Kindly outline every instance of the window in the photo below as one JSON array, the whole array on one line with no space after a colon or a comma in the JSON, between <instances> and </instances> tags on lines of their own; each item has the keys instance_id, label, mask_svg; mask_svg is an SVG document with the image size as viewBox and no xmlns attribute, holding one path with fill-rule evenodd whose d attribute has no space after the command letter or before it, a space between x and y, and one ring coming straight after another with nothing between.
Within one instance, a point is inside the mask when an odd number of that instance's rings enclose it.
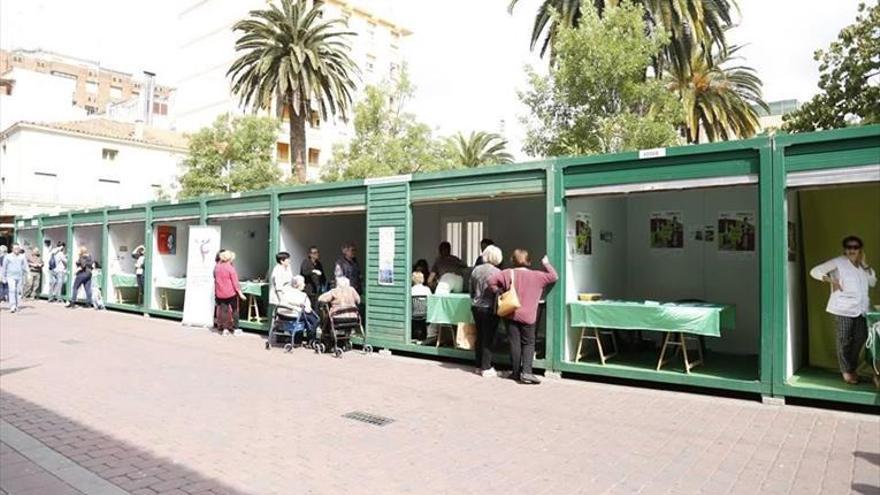
<instances>
[{"instance_id":1,"label":"window","mask_svg":"<svg viewBox=\"0 0 880 495\"><path fill-rule=\"evenodd\" d=\"M106 161L115 161L118 155L118 150L106 148L102 148L102 159Z\"/></svg>"},{"instance_id":2,"label":"window","mask_svg":"<svg viewBox=\"0 0 880 495\"><path fill-rule=\"evenodd\" d=\"M321 122L320 113L314 110L310 112L310 124L311 128L315 129L319 129L320 127Z\"/></svg>"},{"instance_id":3,"label":"window","mask_svg":"<svg viewBox=\"0 0 880 495\"><path fill-rule=\"evenodd\" d=\"M308 148L308 165L318 165L319 160L320 150L313 148Z\"/></svg>"},{"instance_id":4,"label":"window","mask_svg":"<svg viewBox=\"0 0 880 495\"><path fill-rule=\"evenodd\" d=\"M49 73L54 76L67 79L76 80L77 76L75 75L60 71L58 71L54 70Z\"/></svg>"},{"instance_id":5,"label":"window","mask_svg":"<svg viewBox=\"0 0 880 495\"><path fill-rule=\"evenodd\" d=\"M480 242L485 236L485 218L479 217L450 217L442 219L441 226L441 237L451 244L452 254L460 258L470 265L480 254Z\"/></svg>"},{"instance_id":6,"label":"window","mask_svg":"<svg viewBox=\"0 0 880 495\"><path fill-rule=\"evenodd\" d=\"M278 142L276 145L276 162L289 162L290 157L289 152L290 147L288 143Z\"/></svg>"},{"instance_id":7,"label":"window","mask_svg":"<svg viewBox=\"0 0 880 495\"><path fill-rule=\"evenodd\" d=\"M87 105L84 107L87 113L87 115L92 115L97 113L98 112L98 108L94 106L91 106ZM90 101L92 101L91 99L90 97Z\"/></svg>"},{"instance_id":8,"label":"window","mask_svg":"<svg viewBox=\"0 0 880 495\"><path fill-rule=\"evenodd\" d=\"M93 94L97 94L99 86L98 82L92 81L87 81L86 84L86 89L88 93Z\"/></svg>"},{"instance_id":9,"label":"window","mask_svg":"<svg viewBox=\"0 0 880 495\"><path fill-rule=\"evenodd\" d=\"M118 86L111 86L110 91L110 97L113 99L121 99L122 97L122 88Z\"/></svg>"},{"instance_id":10,"label":"window","mask_svg":"<svg viewBox=\"0 0 880 495\"><path fill-rule=\"evenodd\" d=\"M153 102L153 109L152 113L158 115L167 115L168 111L168 104L161 102Z\"/></svg>"},{"instance_id":11,"label":"window","mask_svg":"<svg viewBox=\"0 0 880 495\"><path fill-rule=\"evenodd\" d=\"M96 198L95 202L98 204L106 204L108 203L113 204L117 202L122 198L119 197L120 187L120 181L115 179L98 178L98 186L96 189Z\"/></svg>"}]
</instances>

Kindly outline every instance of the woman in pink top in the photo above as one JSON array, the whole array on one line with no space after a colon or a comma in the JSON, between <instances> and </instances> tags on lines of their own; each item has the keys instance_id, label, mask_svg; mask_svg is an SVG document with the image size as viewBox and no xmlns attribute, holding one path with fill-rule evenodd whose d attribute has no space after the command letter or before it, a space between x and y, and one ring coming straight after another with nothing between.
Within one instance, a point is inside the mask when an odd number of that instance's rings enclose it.
<instances>
[{"instance_id":1,"label":"woman in pink top","mask_svg":"<svg viewBox=\"0 0 880 495\"><path fill-rule=\"evenodd\" d=\"M238 299L244 300L245 297L241 290L237 274L232 262L235 257L234 252L223 250L218 255L218 262L215 266L214 271L215 300L216 304L215 311L216 328L225 335L236 330L238 326L238 316L239 312Z\"/></svg>"},{"instance_id":2,"label":"woman in pink top","mask_svg":"<svg viewBox=\"0 0 880 495\"><path fill-rule=\"evenodd\" d=\"M502 293L510 288L512 276L515 280L513 284L521 306L511 315L505 318L507 326L510 345L511 363L513 368L512 379L524 384L537 384L541 382L532 374L532 367L535 351L536 322L539 302L546 286L558 281L558 275L546 256L541 260L546 271L534 270L530 269L529 252L523 249L515 249L511 257L512 269L504 270L493 275L489 282L489 288L496 293Z\"/></svg>"}]
</instances>

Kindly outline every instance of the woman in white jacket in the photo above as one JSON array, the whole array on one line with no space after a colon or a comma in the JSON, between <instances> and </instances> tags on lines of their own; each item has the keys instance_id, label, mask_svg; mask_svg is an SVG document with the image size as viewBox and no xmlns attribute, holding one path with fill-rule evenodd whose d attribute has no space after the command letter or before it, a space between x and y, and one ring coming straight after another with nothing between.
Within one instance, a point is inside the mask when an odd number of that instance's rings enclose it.
<instances>
[{"instance_id":1,"label":"woman in white jacket","mask_svg":"<svg viewBox=\"0 0 880 495\"><path fill-rule=\"evenodd\" d=\"M825 311L835 316L837 330L837 350L839 367L845 382L849 384L858 384L858 379L856 372L859 354L867 339L867 327L865 315L870 309L869 288L876 285L877 279L875 271L866 264L862 240L855 236L848 236L843 241L844 254L814 267L810 272L811 278L831 284L831 294Z\"/></svg>"}]
</instances>

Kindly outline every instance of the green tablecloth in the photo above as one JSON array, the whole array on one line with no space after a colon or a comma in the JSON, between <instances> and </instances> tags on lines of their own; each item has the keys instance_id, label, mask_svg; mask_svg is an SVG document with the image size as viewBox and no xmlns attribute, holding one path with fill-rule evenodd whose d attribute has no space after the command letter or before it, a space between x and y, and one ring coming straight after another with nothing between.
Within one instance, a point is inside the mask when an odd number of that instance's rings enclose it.
<instances>
[{"instance_id":1,"label":"green tablecloth","mask_svg":"<svg viewBox=\"0 0 880 495\"><path fill-rule=\"evenodd\" d=\"M164 277L156 280L156 287L164 289L168 289L185 290L186 286L186 278L170 277Z\"/></svg>"},{"instance_id":2,"label":"green tablecloth","mask_svg":"<svg viewBox=\"0 0 880 495\"><path fill-rule=\"evenodd\" d=\"M866 313L867 324L869 327L876 323L880 322L880 311L870 311Z\"/></svg>"},{"instance_id":3,"label":"green tablecloth","mask_svg":"<svg viewBox=\"0 0 880 495\"><path fill-rule=\"evenodd\" d=\"M127 273L115 273L111 275L112 285L116 288L137 287L137 282L136 275Z\"/></svg>"},{"instance_id":4,"label":"green tablecloth","mask_svg":"<svg viewBox=\"0 0 880 495\"><path fill-rule=\"evenodd\" d=\"M471 299L469 294L455 293L457 294L431 295L427 297L427 322L436 324L453 325L460 323L474 323L473 317L471 311Z\"/></svg>"},{"instance_id":5,"label":"green tablecloth","mask_svg":"<svg viewBox=\"0 0 880 495\"><path fill-rule=\"evenodd\" d=\"M868 341L866 345L867 360L871 363L874 368L875 373L880 371L880 332L874 333L873 328L874 325L880 325L880 311L868 311L866 315L869 337Z\"/></svg>"},{"instance_id":6,"label":"green tablecloth","mask_svg":"<svg viewBox=\"0 0 880 495\"><path fill-rule=\"evenodd\" d=\"M268 283L264 282L246 281L240 281L240 286L243 293L246 294L261 297L263 296L263 290L268 287Z\"/></svg>"},{"instance_id":7,"label":"green tablecloth","mask_svg":"<svg viewBox=\"0 0 880 495\"><path fill-rule=\"evenodd\" d=\"M735 323L735 306L706 303L680 303L650 304L642 302L609 300L605 301L584 302L580 301L569 303L572 327L590 327L629 330L648 330L668 332L681 332L699 335L721 337L721 328L733 330Z\"/></svg>"}]
</instances>

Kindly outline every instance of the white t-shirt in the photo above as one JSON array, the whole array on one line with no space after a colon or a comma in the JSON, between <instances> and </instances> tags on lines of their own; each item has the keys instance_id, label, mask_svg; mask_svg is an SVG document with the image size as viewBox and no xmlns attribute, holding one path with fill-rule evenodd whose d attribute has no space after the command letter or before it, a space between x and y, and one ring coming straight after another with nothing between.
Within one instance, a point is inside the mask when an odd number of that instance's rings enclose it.
<instances>
[{"instance_id":1,"label":"white t-shirt","mask_svg":"<svg viewBox=\"0 0 880 495\"><path fill-rule=\"evenodd\" d=\"M459 274L451 273L446 273L440 277L435 292L436 294L463 293L463 279Z\"/></svg>"},{"instance_id":2,"label":"white t-shirt","mask_svg":"<svg viewBox=\"0 0 880 495\"><path fill-rule=\"evenodd\" d=\"M289 288L292 286L292 280L293 276L289 266L287 267L281 264L276 264L272 271L270 279L269 296L269 303L275 305L279 303L280 294L286 287Z\"/></svg>"},{"instance_id":3,"label":"white t-shirt","mask_svg":"<svg viewBox=\"0 0 880 495\"><path fill-rule=\"evenodd\" d=\"M842 290L832 292L826 307L827 312L835 315L855 318L862 315L870 310L869 287L874 287L877 281L876 274L873 269L864 269L856 266L844 256L842 255L825 262L813 268L810 272L811 277L820 281L826 276L838 282Z\"/></svg>"},{"instance_id":4,"label":"white t-shirt","mask_svg":"<svg viewBox=\"0 0 880 495\"><path fill-rule=\"evenodd\" d=\"M411 287L411 296L428 296L432 294L430 288L429 288L423 284L416 284Z\"/></svg>"}]
</instances>

